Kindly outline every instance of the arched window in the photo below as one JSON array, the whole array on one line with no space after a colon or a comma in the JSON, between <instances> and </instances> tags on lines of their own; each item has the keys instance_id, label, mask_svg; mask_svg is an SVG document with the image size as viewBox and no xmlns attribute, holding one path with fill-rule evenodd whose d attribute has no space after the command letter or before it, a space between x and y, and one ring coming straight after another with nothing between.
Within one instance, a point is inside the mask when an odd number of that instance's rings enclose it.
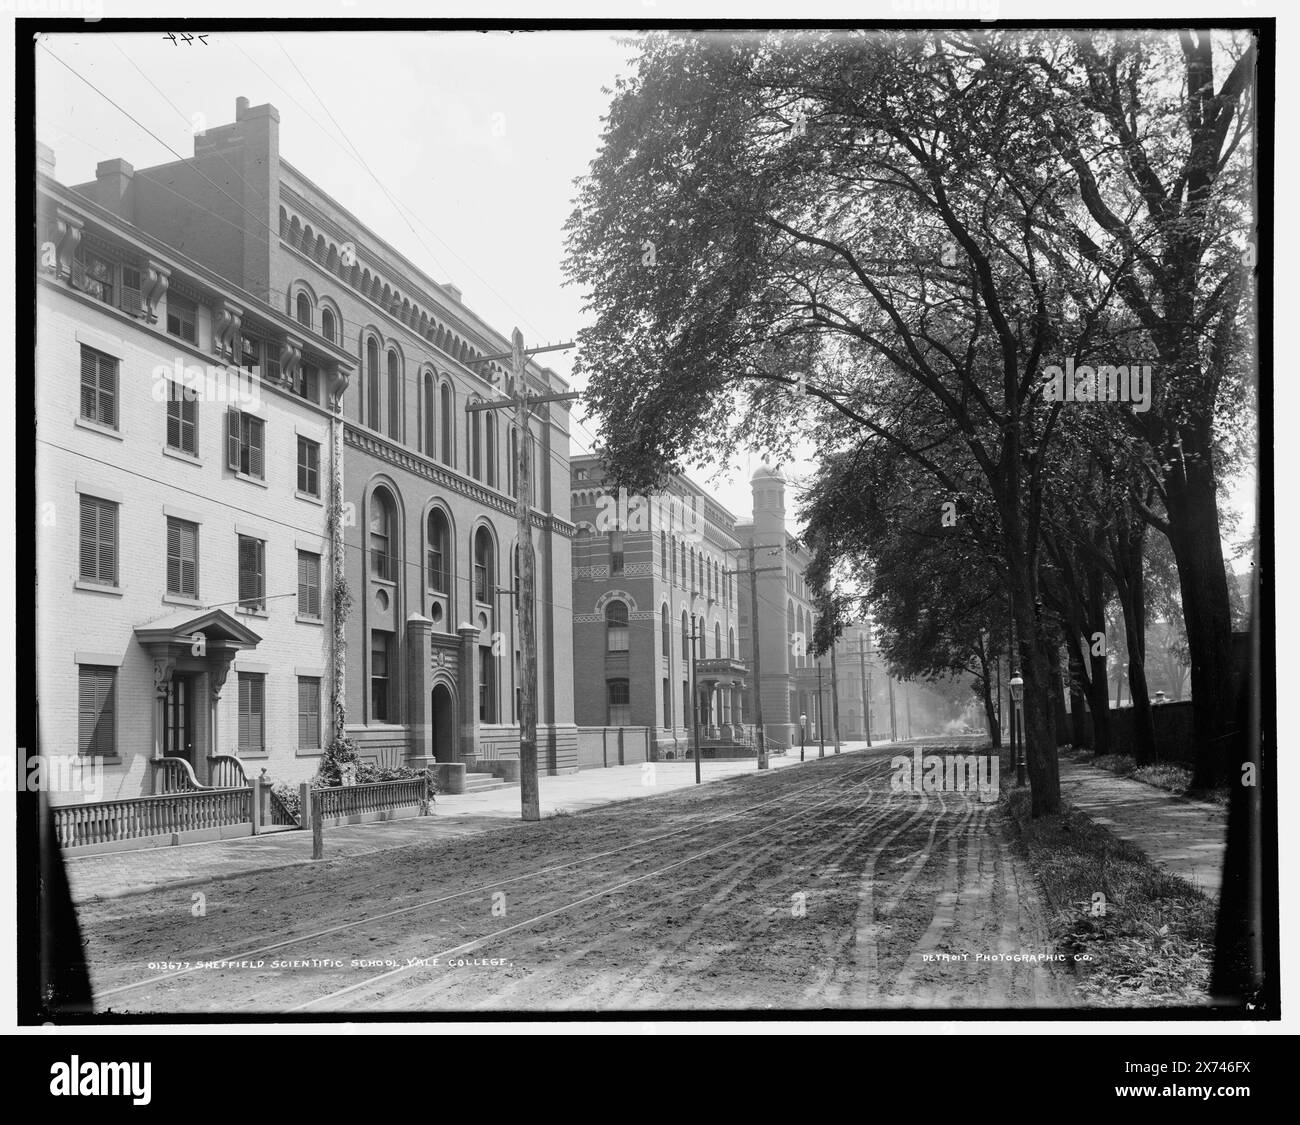
<instances>
[{"instance_id":1,"label":"arched window","mask_svg":"<svg viewBox=\"0 0 1300 1125\"><path fill-rule=\"evenodd\" d=\"M423 415L422 452L432 459L435 455L434 437L435 433L434 392L433 377L431 373L425 373L423 380Z\"/></svg>"},{"instance_id":2,"label":"arched window","mask_svg":"<svg viewBox=\"0 0 1300 1125\"><path fill-rule=\"evenodd\" d=\"M497 457L496 442L497 422L493 412L484 412L484 422L485 444L484 456L485 468L485 481L490 487L495 487L497 482L497 468L496 463Z\"/></svg>"},{"instance_id":3,"label":"arched window","mask_svg":"<svg viewBox=\"0 0 1300 1125\"><path fill-rule=\"evenodd\" d=\"M508 474L510 494L514 497L518 498L518 432L516 428L510 427L510 440Z\"/></svg>"},{"instance_id":4,"label":"arched window","mask_svg":"<svg viewBox=\"0 0 1300 1125\"><path fill-rule=\"evenodd\" d=\"M629 646L628 609L626 603L620 600L615 600L608 604L605 611L605 615L607 630L607 652L627 652Z\"/></svg>"},{"instance_id":5,"label":"arched window","mask_svg":"<svg viewBox=\"0 0 1300 1125\"><path fill-rule=\"evenodd\" d=\"M297 296L296 301L296 316L299 323L310 328L312 323L311 306L310 300L305 293L300 292Z\"/></svg>"},{"instance_id":6,"label":"arched window","mask_svg":"<svg viewBox=\"0 0 1300 1125\"><path fill-rule=\"evenodd\" d=\"M396 580L396 507L391 497L385 489L376 489L372 495L369 528L370 534L371 570L376 577L391 581Z\"/></svg>"},{"instance_id":7,"label":"arched window","mask_svg":"<svg viewBox=\"0 0 1300 1125\"><path fill-rule=\"evenodd\" d=\"M807 633L803 608L801 606L797 611L797 667L805 667L806 657L805 649Z\"/></svg>"},{"instance_id":8,"label":"arched window","mask_svg":"<svg viewBox=\"0 0 1300 1125\"><path fill-rule=\"evenodd\" d=\"M474 555L475 599L479 604L492 605L492 585L494 577L493 545L491 535L486 527L479 527L476 533L474 543Z\"/></svg>"},{"instance_id":9,"label":"arched window","mask_svg":"<svg viewBox=\"0 0 1300 1125\"><path fill-rule=\"evenodd\" d=\"M663 657L667 659L670 653L671 638L670 625L670 618L667 604L665 603L661 608L661 649Z\"/></svg>"},{"instance_id":10,"label":"arched window","mask_svg":"<svg viewBox=\"0 0 1300 1125\"><path fill-rule=\"evenodd\" d=\"M736 655L736 649L735 632L734 627L729 629L728 644L728 655L731 659L735 659Z\"/></svg>"},{"instance_id":11,"label":"arched window","mask_svg":"<svg viewBox=\"0 0 1300 1125\"><path fill-rule=\"evenodd\" d=\"M722 654L721 641L721 628L719 623L715 623L715 658L721 658Z\"/></svg>"},{"instance_id":12,"label":"arched window","mask_svg":"<svg viewBox=\"0 0 1300 1125\"><path fill-rule=\"evenodd\" d=\"M666 578L668 572L667 536L666 532L661 530L661 571Z\"/></svg>"},{"instance_id":13,"label":"arched window","mask_svg":"<svg viewBox=\"0 0 1300 1125\"><path fill-rule=\"evenodd\" d=\"M688 661L690 654L689 648L690 642L689 635L690 631L687 612L683 609L681 618L682 634L682 657L683 661Z\"/></svg>"},{"instance_id":14,"label":"arched window","mask_svg":"<svg viewBox=\"0 0 1300 1125\"><path fill-rule=\"evenodd\" d=\"M698 589L697 572L697 564L695 551L693 547L690 548L690 589L693 594Z\"/></svg>"},{"instance_id":15,"label":"arched window","mask_svg":"<svg viewBox=\"0 0 1300 1125\"><path fill-rule=\"evenodd\" d=\"M379 349L377 340L371 336L367 343L366 357L367 405L365 422L373 429L380 430L380 376Z\"/></svg>"},{"instance_id":16,"label":"arched window","mask_svg":"<svg viewBox=\"0 0 1300 1125\"><path fill-rule=\"evenodd\" d=\"M441 458L443 464L453 465L452 426L452 392L449 384L443 382L440 392L440 400Z\"/></svg>"},{"instance_id":17,"label":"arched window","mask_svg":"<svg viewBox=\"0 0 1300 1125\"><path fill-rule=\"evenodd\" d=\"M482 480L481 424L480 419L482 412L470 410L467 414L467 440L469 448L469 467L471 476L475 479Z\"/></svg>"},{"instance_id":18,"label":"arched window","mask_svg":"<svg viewBox=\"0 0 1300 1125\"><path fill-rule=\"evenodd\" d=\"M335 319L331 310L327 309L322 309L321 316L321 335L331 343L335 343L337 338L336 331Z\"/></svg>"},{"instance_id":19,"label":"arched window","mask_svg":"<svg viewBox=\"0 0 1300 1125\"><path fill-rule=\"evenodd\" d=\"M402 408L403 388L401 366L399 357L395 351L390 350L387 357L388 377L388 433L396 440L403 441L403 412Z\"/></svg>"},{"instance_id":20,"label":"arched window","mask_svg":"<svg viewBox=\"0 0 1300 1125\"><path fill-rule=\"evenodd\" d=\"M607 680L608 711L607 725L612 727L627 726L631 725L630 698L630 682L626 679Z\"/></svg>"},{"instance_id":21,"label":"arched window","mask_svg":"<svg viewBox=\"0 0 1300 1125\"><path fill-rule=\"evenodd\" d=\"M446 515L442 510L436 508L429 513L427 524L427 570L426 579L428 588L432 591L445 594L450 592L451 587L449 570L451 558L450 543L450 530Z\"/></svg>"},{"instance_id":22,"label":"arched window","mask_svg":"<svg viewBox=\"0 0 1300 1125\"><path fill-rule=\"evenodd\" d=\"M789 636L787 658L787 671L794 670L796 663L795 654L797 642L796 635L796 620L794 607L792 601L788 601L787 610L787 631ZM757 621L754 626L757 628Z\"/></svg>"}]
</instances>

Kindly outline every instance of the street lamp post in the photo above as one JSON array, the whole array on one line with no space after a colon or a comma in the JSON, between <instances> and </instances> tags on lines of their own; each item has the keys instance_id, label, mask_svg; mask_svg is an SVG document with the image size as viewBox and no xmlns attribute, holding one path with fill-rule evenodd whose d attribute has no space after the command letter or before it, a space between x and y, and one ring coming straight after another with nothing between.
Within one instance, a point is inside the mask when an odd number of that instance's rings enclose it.
<instances>
[{"instance_id":1,"label":"street lamp post","mask_svg":"<svg viewBox=\"0 0 1300 1125\"><path fill-rule=\"evenodd\" d=\"M1019 671L1015 671L1009 683L1013 703L1012 720L1012 747L1017 769L1017 785L1023 787L1026 783L1023 726L1020 720L1024 688L1024 682Z\"/></svg>"},{"instance_id":2,"label":"street lamp post","mask_svg":"<svg viewBox=\"0 0 1300 1125\"><path fill-rule=\"evenodd\" d=\"M801 714L799 718L801 741L801 762L805 761L805 741L807 717L806 714Z\"/></svg>"},{"instance_id":3,"label":"street lamp post","mask_svg":"<svg viewBox=\"0 0 1300 1125\"><path fill-rule=\"evenodd\" d=\"M699 704L698 687L696 677L696 642L698 635L698 626L692 614L691 650L690 648L691 662L690 675L692 699L692 718L694 737L695 780L698 785L701 781L699 714Z\"/></svg>"}]
</instances>

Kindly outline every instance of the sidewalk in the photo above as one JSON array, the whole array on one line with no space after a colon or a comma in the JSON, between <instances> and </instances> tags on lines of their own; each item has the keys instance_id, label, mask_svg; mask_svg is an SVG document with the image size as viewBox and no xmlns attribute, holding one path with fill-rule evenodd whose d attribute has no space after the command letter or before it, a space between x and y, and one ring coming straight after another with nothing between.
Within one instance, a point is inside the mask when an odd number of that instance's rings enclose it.
<instances>
[{"instance_id":1,"label":"sidewalk","mask_svg":"<svg viewBox=\"0 0 1300 1125\"><path fill-rule=\"evenodd\" d=\"M1227 807L1181 797L1147 784L1062 758L1060 764L1062 796L1118 837L1141 849L1148 857L1211 897L1219 896L1226 843Z\"/></svg>"},{"instance_id":2,"label":"sidewalk","mask_svg":"<svg viewBox=\"0 0 1300 1125\"><path fill-rule=\"evenodd\" d=\"M236 839L130 851L64 859L74 903L129 895L164 887L194 886L225 878L311 862L311 832L289 831ZM439 796L432 816L331 828L324 833L326 859L356 857L428 841L508 828L520 824L520 788L515 785L482 793ZM625 800L651 796L695 785L694 761L684 760L585 770L575 774L539 777L540 807L543 818L559 811L571 813ZM702 784L757 772L754 760L701 762ZM771 770L800 765L798 747L792 752L769 758ZM843 743L843 751L865 748L865 743ZM817 761L817 746L812 746L808 761Z\"/></svg>"}]
</instances>

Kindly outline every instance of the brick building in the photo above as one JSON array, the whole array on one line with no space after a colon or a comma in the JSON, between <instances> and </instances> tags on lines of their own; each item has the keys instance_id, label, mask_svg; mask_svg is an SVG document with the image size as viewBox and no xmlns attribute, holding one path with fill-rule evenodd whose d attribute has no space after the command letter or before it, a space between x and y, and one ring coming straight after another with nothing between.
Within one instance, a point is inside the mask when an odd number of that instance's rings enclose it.
<instances>
[{"instance_id":1,"label":"brick building","mask_svg":"<svg viewBox=\"0 0 1300 1125\"><path fill-rule=\"evenodd\" d=\"M649 727L655 754L662 760L682 756L692 746L691 659L693 644L702 746L716 756L743 752L744 727L749 721L742 701L748 667L739 640L738 581L732 572L738 546L734 517L684 476L676 478L668 489L649 498L610 493L603 485L598 459L583 455L572 460L572 509L577 531L573 546L573 632L576 716L582 727Z\"/></svg>"},{"instance_id":2,"label":"brick building","mask_svg":"<svg viewBox=\"0 0 1300 1125\"><path fill-rule=\"evenodd\" d=\"M340 420L333 438L343 484L337 519L342 539L342 578L353 602L346 617L345 728L366 756L389 763L517 758L517 629L513 602L515 534L513 452L519 439L506 412L469 412L467 405L516 390L503 364L480 359L509 350L509 339L469 310L455 285L435 282L280 155L277 108L238 99L234 121L196 136L193 158L137 171L120 159L99 164L96 180L74 190L142 235L175 248L234 291L239 300L212 309L215 338L247 342L276 381L289 373L314 395L323 397L333 363L340 369ZM540 766L547 773L576 769L576 732L573 725L571 631L568 616L570 545L567 406L550 402L533 410L533 526L536 557ZM564 391L567 385L554 372L530 360L524 376L532 391ZM281 336L259 335L252 311L274 310ZM271 585L287 582L291 569L267 573ZM323 527L328 513L322 503L312 517Z\"/></svg>"}]
</instances>

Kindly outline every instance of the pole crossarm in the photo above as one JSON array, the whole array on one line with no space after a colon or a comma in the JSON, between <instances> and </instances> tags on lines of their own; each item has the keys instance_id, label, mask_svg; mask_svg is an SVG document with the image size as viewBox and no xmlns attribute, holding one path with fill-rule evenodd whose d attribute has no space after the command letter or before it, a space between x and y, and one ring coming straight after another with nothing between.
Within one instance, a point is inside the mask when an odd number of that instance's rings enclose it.
<instances>
[{"instance_id":1,"label":"pole crossarm","mask_svg":"<svg viewBox=\"0 0 1300 1125\"><path fill-rule=\"evenodd\" d=\"M558 392L536 395L529 395L521 397L506 397L498 399L468 404L465 408L467 412L472 412L503 409L514 409L521 405L528 407L542 403L556 401L574 401L582 397L580 392Z\"/></svg>"},{"instance_id":2,"label":"pole crossarm","mask_svg":"<svg viewBox=\"0 0 1300 1125\"><path fill-rule=\"evenodd\" d=\"M518 354L526 357L546 352L561 350L568 350L575 344L571 341L565 343L522 349ZM467 365L472 365L515 358L516 353L514 350L477 357L463 362Z\"/></svg>"}]
</instances>

